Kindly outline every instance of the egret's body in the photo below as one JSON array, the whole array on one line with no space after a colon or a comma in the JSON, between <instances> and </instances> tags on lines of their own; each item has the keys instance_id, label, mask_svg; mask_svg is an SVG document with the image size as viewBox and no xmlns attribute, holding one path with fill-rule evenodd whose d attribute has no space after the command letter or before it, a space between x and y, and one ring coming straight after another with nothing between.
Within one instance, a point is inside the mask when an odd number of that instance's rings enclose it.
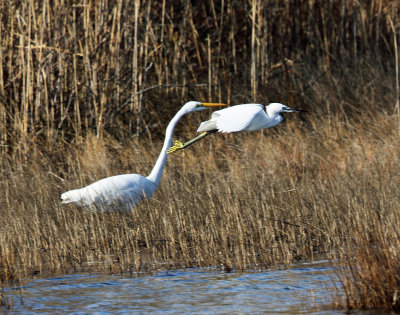
<instances>
[{"instance_id":1,"label":"egret's body","mask_svg":"<svg viewBox=\"0 0 400 315\"><path fill-rule=\"evenodd\" d=\"M254 131L272 127L279 124L283 121L283 117L280 114L284 112L300 112L305 110L291 108L285 105L278 103L272 103L267 106L260 104L245 104L237 105L213 112L210 120L201 123L197 131L202 133L193 139L185 143L176 140L175 143L167 152L170 153L183 149L208 135L217 131L223 133L227 133L243 131Z\"/></svg>"},{"instance_id":2,"label":"egret's body","mask_svg":"<svg viewBox=\"0 0 400 315\"><path fill-rule=\"evenodd\" d=\"M159 156L152 171L147 177L137 174L127 174L108 177L100 180L80 189L71 190L66 192L61 195L62 203L72 203L79 206L90 207L94 207L100 210L127 210L134 206L139 202L145 199L149 199L155 192L160 183L161 178L167 157L167 150L170 146L172 141L173 131L179 119L190 112L199 111L212 106L225 106L225 104L213 103L204 103L192 101L187 103L180 109L167 126L165 140Z\"/></svg>"},{"instance_id":3,"label":"egret's body","mask_svg":"<svg viewBox=\"0 0 400 315\"><path fill-rule=\"evenodd\" d=\"M62 203L72 203L78 206L88 207L93 206L101 210L110 210L114 209L126 210L135 205L142 200L150 198L155 192L159 184L150 178L137 174L122 174L104 178L87 186L80 189L71 190L66 192L61 195Z\"/></svg>"}]
</instances>

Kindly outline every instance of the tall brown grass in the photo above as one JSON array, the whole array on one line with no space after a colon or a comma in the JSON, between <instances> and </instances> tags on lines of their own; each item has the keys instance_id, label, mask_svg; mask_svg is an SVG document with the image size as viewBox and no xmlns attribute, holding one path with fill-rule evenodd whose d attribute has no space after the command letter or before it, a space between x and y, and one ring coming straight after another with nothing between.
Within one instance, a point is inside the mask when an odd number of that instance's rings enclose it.
<instances>
[{"instance_id":1,"label":"tall brown grass","mask_svg":"<svg viewBox=\"0 0 400 315\"><path fill-rule=\"evenodd\" d=\"M282 99L291 104L307 101L309 86L322 75L332 80L331 73L347 68L356 72L359 65L367 58L386 71L393 71L395 39L399 25L399 4L395 1L376 0L365 2L326 1L268 2L258 0L197 3L188 0L174 1L77 1L26 1L1 2L0 25L1 30L0 85L1 152L15 154L23 163L32 150L30 142L42 140L52 145L58 141L81 142L89 131L99 137L106 133L121 138L127 134L153 132L154 111L164 115L187 99L206 99L239 103L251 101L266 102L270 100ZM314 70L308 75L294 71L293 66ZM197 84L206 84L207 88L193 88ZM309 107L319 107L310 102ZM337 82L331 81L332 88Z\"/></svg>"},{"instance_id":2,"label":"tall brown grass","mask_svg":"<svg viewBox=\"0 0 400 315\"><path fill-rule=\"evenodd\" d=\"M399 4L395 1L376 0L367 2L325 1L270 2L254 1L199 2L187 1L41 1L27 0L0 3L0 192L0 280L8 281L38 274L89 271L125 273L194 266L244 270L288 265L298 260L320 257L340 258L344 296L338 303L349 308L398 308L399 199L400 165L400 118L398 112L397 46L400 23ZM87 184L106 176L130 172L148 174L160 150L165 126L182 104L189 99L243 103L277 101L310 110L305 116L287 115L285 123L275 128L255 133L225 135L215 134L190 148L169 157L160 188L150 201L141 204L127 213L96 213L60 205L60 192ZM176 132L178 138L191 138L198 125L210 113L195 113L183 119Z\"/></svg>"}]
</instances>

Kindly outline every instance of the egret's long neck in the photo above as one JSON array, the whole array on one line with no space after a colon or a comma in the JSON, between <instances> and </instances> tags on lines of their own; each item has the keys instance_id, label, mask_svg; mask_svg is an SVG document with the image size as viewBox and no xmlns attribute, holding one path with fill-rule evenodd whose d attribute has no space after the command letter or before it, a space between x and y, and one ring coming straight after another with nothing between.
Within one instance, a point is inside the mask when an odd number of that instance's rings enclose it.
<instances>
[{"instance_id":1,"label":"egret's long neck","mask_svg":"<svg viewBox=\"0 0 400 315\"><path fill-rule=\"evenodd\" d=\"M275 118L276 115L280 113L277 113L274 109L269 106L266 106L266 112L269 118L270 117L271 119Z\"/></svg>"},{"instance_id":2,"label":"egret's long neck","mask_svg":"<svg viewBox=\"0 0 400 315\"><path fill-rule=\"evenodd\" d=\"M159 156L152 170L147 179L151 180L154 184L158 186L160 182L167 157L167 149L171 146L174 128L181 117L187 114L187 110L183 108L177 112L177 113L172 119L168 125L166 131L164 143Z\"/></svg>"}]
</instances>

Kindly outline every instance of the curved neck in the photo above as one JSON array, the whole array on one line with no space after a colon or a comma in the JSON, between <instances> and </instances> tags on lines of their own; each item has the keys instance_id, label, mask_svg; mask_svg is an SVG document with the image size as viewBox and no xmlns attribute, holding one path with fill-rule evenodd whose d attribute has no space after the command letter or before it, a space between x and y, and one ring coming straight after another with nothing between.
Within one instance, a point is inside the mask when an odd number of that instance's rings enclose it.
<instances>
[{"instance_id":1,"label":"curved neck","mask_svg":"<svg viewBox=\"0 0 400 315\"><path fill-rule=\"evenodd\" d=\"M173 133L175 126L181 117L188 113L185 108L181 108L172 119L168 125L166 129L165 139L159 156L152 170L147 179L151 181L158 186L160 182L163 170L166 162L167 156L167 149L171 146Z\"/></svg>"},{"instance_id":2,"label":"curved neck","mask_svg":"<svg viewBox=\"0 0 400 315\"><path fill-rule=\"evenodd\" d=\"M276 110L269 106L266 106L266 112L269 117L273 119L274 117L275 119L275 116L279 115L279 111L278 113Z\"/></svg>"}]
</instances>

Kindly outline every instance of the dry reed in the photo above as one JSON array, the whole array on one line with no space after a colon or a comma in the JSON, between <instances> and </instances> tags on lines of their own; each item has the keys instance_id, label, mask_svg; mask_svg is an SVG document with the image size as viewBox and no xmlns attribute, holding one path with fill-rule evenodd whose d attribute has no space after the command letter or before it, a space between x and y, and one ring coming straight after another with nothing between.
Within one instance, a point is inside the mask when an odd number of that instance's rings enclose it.
<instances>
[{"instance_id":1,"label":"dry reed","mask_svg":"<svg viewBox=\"0 0 400 315\"><path fill-rule=\"evenodd\" d=\"M149 271L163 268L220 266L226 270L256 269L290 264L298 260L323 257L339 258L344 267L341 275L345 296L338 303L349 308L398 308L398 261L399 246L400 118L398 114L398 80L399 4L395 1L376 0L367 2L325 1L269 2L261 1L210 1L209 5L187 1L82 1L27 1L0 3L0 190L0 199L0 280L9 281L38 274L89 271L119 273ZM308 109L308 115L290 116L278 128L250 134L214 135L186 150L170 156L160 188L151 200L138 206L128 213L95 213L60 205L59 196L62 191L84 185L106 176L130 172L148 174L160 150L164 128L175 111L188 99L224 101L231 103L279 101ZM192 137L198 123L210 113L198 113L184 118L176 130L179 137Z\"/></svg>"}]
</instances>

